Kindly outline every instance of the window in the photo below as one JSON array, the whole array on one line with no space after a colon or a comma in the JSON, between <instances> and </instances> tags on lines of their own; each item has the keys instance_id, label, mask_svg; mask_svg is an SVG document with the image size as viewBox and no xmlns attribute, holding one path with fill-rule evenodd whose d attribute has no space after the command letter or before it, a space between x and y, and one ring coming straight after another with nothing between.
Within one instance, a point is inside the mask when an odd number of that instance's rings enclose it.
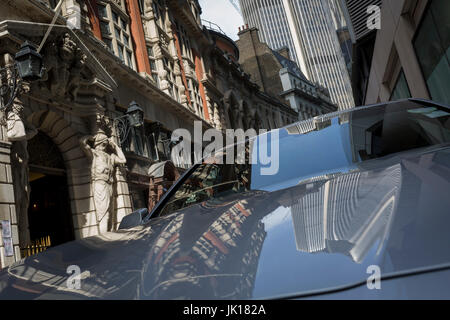
<instances>
[{"instance_id":1,"label":"window","mask_svg":"<svg viewBox=\"0 0 450 320\"><path fill-rule=\"evenodd\" d=\"M153 0L153 2L152 7L155 19L160 28L162 28L164 31L165 29L165 18L162 2L161 0Z\"/></svg>"},{"instance_id":2,"label":"window","mask_svg":"<svg viewBox=\"0 0 450 320\"><path fill-rule=\"evenodd\" d=\"M128 65L131 66L133 65L132 54L131 52L127 50L126 52L127 62Z\"/></svg>"},{"instance_id":3,"label":"window","mask_svg":"<svg viewBox=\"0 0 450 320\"><path fill-rule=\"evenodd\" d=\"M157 72L152 72L152 77L157 87L159 88L160 86L159 78Z\"/></svg>"},{"instance_id":4,"label":"window","mask_svg":"<svg viewBox=\"0 0 450 320\"><path fill-rule=\"evenodd\" d=\"M142 127L138 128L132 128L130 129L130 133L125 141L122 146L123 146L124 151L133 153L143 157L147 157L149 156L148 151L148 142L146 137L144 133L144 129L145 128Z\"/></svg>"},{"instance_id":5,"label":"window","mask_svg":"<svg viewBox=\"0 0 450 320\"><path fill-rule=\"evenodd\" d=\"M108 49L116 55L124 64L133 69L135 69L134 54L132 48L130 37L130 28L127 21L128 17L110 4L103 3L99 3L98 6L102 38Z\"/></svg>"},{"instance_id":6,"label":"window","mask_svg":"<svg viewBox=\"0 0 450 320\"><path fill-rule=\"evenodd\" d=\"M203 117L203 102L201 96L199 92L199 86L197 82L193 80L189 80L190 85L191 83L189 92L190 90L191 101L193 105L195 111L198 116Z\"/></svg>"},{"instance_id":7,"label":"window","mask_svg":"<svg viewBox=\"0 0 450 320\"><path fill-rule=\"evenodd\" d=\"M144 147L144 143L142 131L142 128L133 128L134 134L135 149L134 152L139 155L143 156L147 156L146 151Z\"/></svg>"},{"instance_id":8,"label":"window","mask_svg":"<svg viewBox=\"0 0 450 320\"><path fill-rule=\"evenodd\" d=\"M112 40L107 38L104 38L103 40L106 45L107 45L108 49L112 52L114 52L112 42Z\"/></svg>"},{"instance_id":9,"label":"window","mask_svg":"<svg viewBox=\"0 0 450 320\"><path fill-rule=\"evenodd\" d=\"M442 103L450 104L450 90L447 89L450 82L450 31L450 1L446 0L432 0L428 9L424 16L414 42L414 47L425 79L432 99Z\"/></svg>"},{"instance_id":10,"label":"window","mask_svg":"<svg viewBox=\"0 0 450 320\"><path fill-rule=\"evenodd\" d=\"M148 148L149 158L155 161L159 161L159 153L157 148L157 144L158 144L157 138L159 138L155 132L155 131L151 124L145 124L145 129L147 140L146 140Z\"/></svg>"},{"instance_id":11,"label":"window","mask_svg":"<svg viewBox=\"0 0 450 320\"><path fill-rule=\"evenodd\" d=\"M177 23L175 24L176 28L176 32L178 36L180 48L181 48L182 54L183 56L193 60L192 48L190 42L189 38L186 31L182 26Z\"/></svg>"},{"instance_id":12,"label":"window","mask_svg":"<svg viewBox=\"0 0 450 320\"><path fill-rule=\"evenodd\" d=\"M167 80L169 83L169 88L170 94L177 102L178 100L178 92L177 87L175 81L176 78L174 74L174 64L173 60L169 59L166 57L163 58L164 67L167 72Z\"/></svg>"},{"instance_id":13,"label":"window","mask_svg":"<svg viewBox=\"0 0 450 320\"><path fill-rule=\"evenodd\" d=\"M116 39L119 39L120 41L121 37L121 31L120 29L116 27L115 29L115 33Z\"/></svg>"},{"instance_id":14,"label":"window","mask_svg":"<svg viewBox=\"0 0 450 320\"><path fill-rule=\"evenodd\" d=\"M159 12L157 3L154 1L153 0L152 5L153 13L155 18L158 23L159 21Z\"/></svg>"},{"instance_id":15,"label":"window","mask_svg":"<svg viewBox=\"0 0 450 320\"><path fill-rule=\"evenodd\" d=\"M155 84L159 89L159 79L158 72L156 64L155 56L154 55L154 51L152 46L147 46L147 50L150 64L150 67L152 74L151 74Z\"/></svg>"},{"instance_id":16,"label":"window","mask_svg":"<svg viewBox=\"0 0 450 320\"><path fill-rule=\"evenodd\" d=\"M143 14L144 16L145 10L144 0L138 0L139 9L142 16Z\"/></svg>"},{"instance_id":17,"label":"window","mask_svg":"<svg viewBox=\"0 0 450 320\"><path fill-rule=\"evenodd\" d=\"M144 188L140 186L130 185L129 190L130 188L130 194L132 198L133 211L134 210L138 210L142 208L146 208L148 203L149 188Z\"/></svg>"},{"instance_id":18,"label":"window","mask_svg":"<svg viewBox=\"0 0 450 320\"><path fill-rule=\"evenodd\" d=\"M102 5L98 5L98 10L100 19L101 18L106 18L108 17L107 10L106 6Z\"/></svg>"},{"instance_id":19,"label":"window","mask_svg":"<svg viewBox=\"0 0 450 320\"><path fill-rule=\"evenodd\" d=\"M155 70L156 70L156 65L154 60L152 60L154 59L150 60L150 66L152 71Z\"/></svg>"},{"instance_id":20,"label":"window","mask_svg":"<svg viewBox=\"0 0 450 320\"><path fill-rule=\"evenodd\" d=\"M52 9L55 9L59 1L55 0L50 0L49 3L49 4Z\"/></svg>"},{"instance_id":21,"label":"window","mask_svg":"<svg viewBox=\"0 0 450 320\"><path fill-rule=\"evenodd\" d=\"M223 199L228 198L246 191L250 188L248 176L250 175L248 165L228 165L202 164L191 174L189 178L177 191L170 201L164 208L160 215L165 215L173 212L208 200L221 202Z\"/></svg>"},{"instance_id":22,"label":"window","mask_svg":"<svg viewBox=\"0 0 450 320\"><path fill-rule=\"evenodd\" d=\"M124 44L129 47L131 47L130 42L129 36L125 34L124 33L123 38Z\"/></svg>"},{"instance_id":23,"label":"window","mask_svg":"<svg viewBox=\"0 0 450 320\"><path fill-rule=\"evenodd\" d=\"M120 18L120 25L122 29L127 30L128 25L126 21L122 18Z\"/></svg>"},{"instance_id":24,"label":"window","mask_svg":"<svg viewBox=\"0 0 450 320\"><path fill-rule=\"evenodd\" d=\"M390 100L392 101L404 99L411 98L411 95L407 82L404 72L402 70L399 75L395 86L394 87Z\"/></svg>"},{"instance_id":25,"label":"window","mask_svg":"<svg viewBox=\"0 0 450 320\"><path fill-rule=\"evenodd\" d=\"M102 37L108 39L108 38L111 34L109 27L109 23L107 22L101 21L100 24L101 31L102 35Z\"/></svg>"},{"instance_id":26,"label":"window","mask_svg":"<svg viewBox=\"0 0 450 320\"><path fill-rule=\"evenodd\" d=\"M121 45L119 44L117 45L118 49L118 55L121 60L124 61L123 53L124 47Z\"/></svg>"},{"instance_id":27,"label":"window","mask_svg":"<svg viewBox=\"0 0 450 320\"><path fill-rule=\"evenodd\" d=\"M119 18L116 12L114 11L112 11L112 13L113 21L118 24L119 22Z\"/></svg>"}]
</instances>

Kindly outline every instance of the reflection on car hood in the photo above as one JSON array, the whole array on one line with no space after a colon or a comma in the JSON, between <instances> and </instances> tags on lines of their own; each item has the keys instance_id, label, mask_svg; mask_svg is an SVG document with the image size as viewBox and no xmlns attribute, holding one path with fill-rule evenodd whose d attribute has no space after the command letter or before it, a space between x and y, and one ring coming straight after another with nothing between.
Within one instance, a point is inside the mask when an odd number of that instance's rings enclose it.
<instances>
[{"instance_id":1,"label":"reflection on car hood","mask_svg":"<svg viewBox=\"0 0 450 320\"><path fill-rule=\"evenodd\" d=\"M300 294L365 281L369 265L378 265L383 275L450 262L450 234L447 229L450 223L448 190L450 186L450 148L438 150L400 155L366 162L364 167L341 174L332 174L310 179L290 188L273 192L257 191L218 203L206 202L190 207L166 217L155 219L145 226L67 243L16 263L0 273L0 298L44 298L170 299L175 298L195 299L262 298ZM78 289L76 279L67 272L70 265L78 266L81 272Z\"/></svg>"}]
</instances>

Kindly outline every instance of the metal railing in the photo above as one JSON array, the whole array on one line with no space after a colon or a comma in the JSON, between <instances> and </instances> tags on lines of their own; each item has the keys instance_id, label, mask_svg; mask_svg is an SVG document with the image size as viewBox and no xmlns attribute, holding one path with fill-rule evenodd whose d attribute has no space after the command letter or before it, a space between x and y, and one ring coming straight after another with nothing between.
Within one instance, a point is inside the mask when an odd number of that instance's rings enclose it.
<instances>
[{"instance_id":1,"label":"metal railing","mask_svg":"<svg viewBox=\"0 0 450 320\"><path fill-rule=\"evenodd\" d=\"M21 251L21 257L24 258L37 254L44 251L51 246L51 241L50 236L46 236L39 239L33 240L30 245L20 249Z\"/></svg>"},{"instance_id":2,"label":"metal railing","mask_svg":"<svg viewBox=\"0 0 450 320\"><path fill-rule=\"evenodd\" d=\"M226 35L226 34L220 27L220 26L213 22L206 20L202 19L202 24L208 29L213 31L218 32L224 35Z\"/></svg>"}]
</instances>

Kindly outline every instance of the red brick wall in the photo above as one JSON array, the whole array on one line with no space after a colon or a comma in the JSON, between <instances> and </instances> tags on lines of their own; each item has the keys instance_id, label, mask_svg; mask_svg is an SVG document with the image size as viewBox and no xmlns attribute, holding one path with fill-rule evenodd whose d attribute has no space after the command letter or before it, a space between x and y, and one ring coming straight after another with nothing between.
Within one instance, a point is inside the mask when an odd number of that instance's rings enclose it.
<instances>
[{"instance_id":1,"label":"red brick wall","mask_svg":"<svg viewBox=\"0 0 450 320\"><path fill-rule=\"evenodd\" d=\"M142 21L138 3L137 0L127 0L126 5L131 22L130 25L131 34L133 41L135 55L137 67L137 72L144 72L150 75L151 71L149 59L147 49Z\"/></svg>"}]
</instances>

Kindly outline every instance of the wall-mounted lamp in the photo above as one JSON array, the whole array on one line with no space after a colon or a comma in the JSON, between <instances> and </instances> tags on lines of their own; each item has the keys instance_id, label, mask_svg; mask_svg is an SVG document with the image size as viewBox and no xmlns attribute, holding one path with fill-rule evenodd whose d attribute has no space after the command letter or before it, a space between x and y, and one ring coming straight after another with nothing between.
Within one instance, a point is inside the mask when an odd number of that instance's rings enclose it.
<instances>
[{"instance_id":1,"label":"wall-mounted lamp","mask_svg":"<svg viewBox=\"0 0 450 320\"><path fill-rule=\"evenodd\" d=\"M18 94L21 81L32 82L41 79L44 71L42 56L37 52L35 47L26 40L21 46L20 50L15 54L15 62L14 64L0 69L0 110L8 109L13 103Z\"/></svg>"},{"instance_id":2,"label":"wall-mounted lamp","mask_svg":"<svg viewBox=\"0 0 450 320\"><path fill-rule=\"evenodd\" d=\"M54 10L54 16L37 50L33 45L26 41L22 44L20 49L15 56L15 64L0 69L0 110L8 109L13 103L19 92L21 80L29 82L38 80L42 78L44 72L43 59L40 53L52 29L56 23L56 21L61 11L63 0L59 0L59 1Z\"/></svg>"},{"instance_id":3,"label":"wall-mounted lamp","mask_svg":"<svg viewBox=\"0 0 450 320\"><path fill-rule=\"evenodd\" d=\"M132 101L129 106L125 115L115 118L114 121L118 130L121 146L125 142L129 135L131 128L138 128L144 125L144 112L142 108L134 101Z\"/></svg>"}]
</instances>

